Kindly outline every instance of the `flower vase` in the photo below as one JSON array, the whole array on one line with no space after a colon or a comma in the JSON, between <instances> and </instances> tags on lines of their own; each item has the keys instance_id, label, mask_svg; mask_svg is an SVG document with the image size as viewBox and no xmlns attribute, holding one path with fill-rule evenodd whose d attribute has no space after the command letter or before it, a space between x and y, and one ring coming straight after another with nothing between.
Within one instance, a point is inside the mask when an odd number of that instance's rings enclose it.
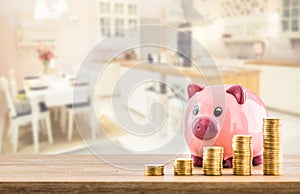
<instances>
[{"instance_id":1,"label":"flower vase","mask_svg":"<svg viewBox=\"0 0 300 194\"><path fill-rule=\"evenodd\" d=\"M45 75L48 74L49 66L50 62L49 64L49 61L44 61L43 64L43 72Z\"/></svg>"}]
</instances>

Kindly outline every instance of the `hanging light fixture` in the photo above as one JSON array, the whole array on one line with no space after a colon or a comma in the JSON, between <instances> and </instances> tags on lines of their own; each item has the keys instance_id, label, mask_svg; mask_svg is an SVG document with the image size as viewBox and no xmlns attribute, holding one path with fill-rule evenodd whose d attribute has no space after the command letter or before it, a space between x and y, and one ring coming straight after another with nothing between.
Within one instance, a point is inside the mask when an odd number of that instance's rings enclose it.
<instances>
[{"instance_id":1,"label":"hanging light fixture","mask_svg":"<svg viewBox=\"0 0 300 194\"><path fill-rule=\"evenodd\" d=\"M164 22L165 23L169 25L176 25L180 23L185 23L187 22L185 18L184 12L181 6L181 0L173 0L169 7L165 9Z\"/></svg>"},{"instance_id":2,"label":"hanging light fixture","mask_svg":"<svg viewBox=\"0 0 300 194\"><path fill-rule=\"evenodd\" d=\"M51 1L51 6L49 6L49 2L46 0L36 0L35 8L34 13L34 17L36 20L51 19L56 19L60 17L69 11L69 7L67 1L68 0L61 0Z\"/></svg>"},{"instance_id":3,"label":"hanging light fixture","mask_svg":"<svg viewBox=\"0 0 300 194\"><path fill-rule=\"evenodd\" d=\"M199 26L208 25L212 23L212 21L211 21L206 18L201 14L194 7L194 1L192 0L173 0L169 7L165 10L164 23L168 25L177 26L179 26L183 24L188 24L194 26Z\"/></svg>"},{"instance_id":4,"label":"hanging light fixture","mask_svg":"<svg viewBox=\"0 0 300 194\"><path fill-rule=\"evenodd\" d=\"M57 18L61 17L61 16L69 11L69 9L68 4L66 0L56 0L58 1L54 1L52 5L52 9L53 11L52 16L53 18Z\"/></svg>"},{"instance_id":5,"label":"hanging light fixture","mask_svg":"<svg viewBox=\"0 0 300 194\"><path fill-rule=\"evenodd\" d=\"M37 0L35 4L34 17L34 19L39 20L41 20L46 19L51 17L50 11L48 7L47 1L45 0Z\"/></svg>"}]
</instances>

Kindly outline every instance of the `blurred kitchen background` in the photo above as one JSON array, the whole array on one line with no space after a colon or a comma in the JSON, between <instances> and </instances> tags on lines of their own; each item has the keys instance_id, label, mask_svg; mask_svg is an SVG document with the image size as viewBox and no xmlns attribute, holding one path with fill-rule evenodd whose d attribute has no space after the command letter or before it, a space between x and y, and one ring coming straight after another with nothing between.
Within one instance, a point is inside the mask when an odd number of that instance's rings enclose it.
<instances>
[{"instance_id":1,"label":"blurred kitchen background","mask_svg":"<svg viewBox=\"0 0 300 194\"><path fill-rule=\"evenodd\" d=\"M169 119L162 139L172 136L174 125L181 126L178 122L182 120L182 108L179 104L185 105L187 96L183 79L205 85L220 83L220 79L213 78L221 74L223 84L241 84L250 89L260 96L266 105L271 116L283 118L283 131L284 153L291 154L299 154L300 122L300 75L300 0L150 0L87 0L83 1L75 0L0 0L0 75L1 79L0 112L0 143L2 154L15 153L89 153L84 143L98 144L105 149L105 142L101 144L103 138L108 136L115 139L121 145L131 150L138 144L115 122L110 109L110 98L120 97L120 106L128 107L133 117L140 122L147 121L149 104L167 95L167 106ZM130 41L143 43L150 39L157 42L170 40L178 52L156 47L146 47L129 50L119 55L109 63L101 79L104 83L95 92L95 101L88 95L72 105L74 87L87 92L91 90L91 79L97 79L96 68L106 64L106 58L113 49L126 45ZM130 69L133 77L148 75L154 77L172 80L173 86L177 91L177 98L172 98L173 93L164 83L149 83L138 89L128 102L122 102L122 95L127 94L129 89L125 82L120 88L113 89L120 76ZM146 24L154 24L174 27L178 30L177 37L166 34L146 34L142 32L124 33L123 29ZM74 81L81 64L88 53L99 41L112 36L116 39L114 44L105 45L95 49L91 67L84 70L86 79ZM191 36L202 44L218 67L218 73L211 66L211 62L206 62L207 52L196 50ZM205 75L197 74L193 65L182 54L203 66ZM74 120L78 113L79 117L76 121L83 120L85 131L78 134ZM96 120L89 115L91 102L98 107ZM158 64L166 64L173 66L185 75L175 73ZM97 120L101 122L106 132L100 131ZM132 71L133 65L144 63ZM207 75L210 81L207 83Z\"/></svg>"}]
</instances>

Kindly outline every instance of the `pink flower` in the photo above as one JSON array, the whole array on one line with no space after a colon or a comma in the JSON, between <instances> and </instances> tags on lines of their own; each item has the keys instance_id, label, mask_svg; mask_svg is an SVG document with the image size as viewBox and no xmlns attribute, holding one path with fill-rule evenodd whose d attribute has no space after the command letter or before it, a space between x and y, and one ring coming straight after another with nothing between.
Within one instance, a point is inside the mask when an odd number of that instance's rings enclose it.
<instances>
[{"instance_id":1,"label":"pink flower","mask_svg":"<svg viewBox=\"0 0 300 194\"><path fill-rule=\"evenodd\" d=\"M38 48L38 50L37 50L39 54L39 59L44 62L46 61L50 61L53 57L54 59L54 55L53 52L52 52L48 49L44 49Z\"/></svg>"}]
</instances>

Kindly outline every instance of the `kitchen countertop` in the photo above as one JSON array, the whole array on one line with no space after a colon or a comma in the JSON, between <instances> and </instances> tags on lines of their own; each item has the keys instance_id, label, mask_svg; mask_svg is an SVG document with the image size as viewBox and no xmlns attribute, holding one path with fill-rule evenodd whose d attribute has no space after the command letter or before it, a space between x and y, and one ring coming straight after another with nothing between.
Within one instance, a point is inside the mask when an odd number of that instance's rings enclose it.
<instances>
[{"instance_id":1,"label":"kitchen countertop","mask_svg":"<svg viewBox=\"0 0 300 194\"><path fill-rule=\"evenodd\" d=\"M246 74L255 73L255 74L260 72L261 71L247 68L235 67L225 66L211 67L205 66L200 68L201 73L194 67L185 67L166 65L154 64L150 64L145 61L136 60L130 61L132 60L125 61L127 60L117 60L119 61L115 61L121 65L119 66L130 68L132 67L138 69L150 71L157 73L160 73L169 75L180 76L184 76L193 78L210 77L217 77L221 75L224 79L225 76L234 76L238 74Z\"/></svg>"},{"instance_id":2,"label":"kitchen countertop","mask_svg":"<svg viewBox=\"0 0 300 194\"><path fill-rule=\"evenodd\" d=\"M300 62L294 62L284 61L268 60L249 60L251 61L246 61L245 64L256 65L261 65L274 66L291 67L300 67Z\"/></svg>"},{"instance_id":3,"label":"kitchen countertop","mask_svg":"<svg viewBox=\"0 0 300 194\"><path fill-rule=\"evenodd\" d=\"M114 167L104 162L92 155L0 155L0 193L7 193L51 192L70 193L78 192L83 193L108 192L122 193L123 192L137 193L144 192L158 193L167 192L188 192L193 193L197 192L210 193L271 193L300 193L300 155L287 155L283 157L283 176L262 176L263 167L261 166L254 166L252 176L236 176L232 175L232 169L224 169L222 176L204 176L201 167L194 167L194 176L174 176L173 171L172 162L165 165L165 175L154 177L143 175L143 170L130 171ZM130 157L125 155L106 155L106 159L118 161L118 164L127 163L134 164L140 162L139 158L143 158L152 163L161 159L164 155L131 155Z\"/></svg>"}]
</instances>

